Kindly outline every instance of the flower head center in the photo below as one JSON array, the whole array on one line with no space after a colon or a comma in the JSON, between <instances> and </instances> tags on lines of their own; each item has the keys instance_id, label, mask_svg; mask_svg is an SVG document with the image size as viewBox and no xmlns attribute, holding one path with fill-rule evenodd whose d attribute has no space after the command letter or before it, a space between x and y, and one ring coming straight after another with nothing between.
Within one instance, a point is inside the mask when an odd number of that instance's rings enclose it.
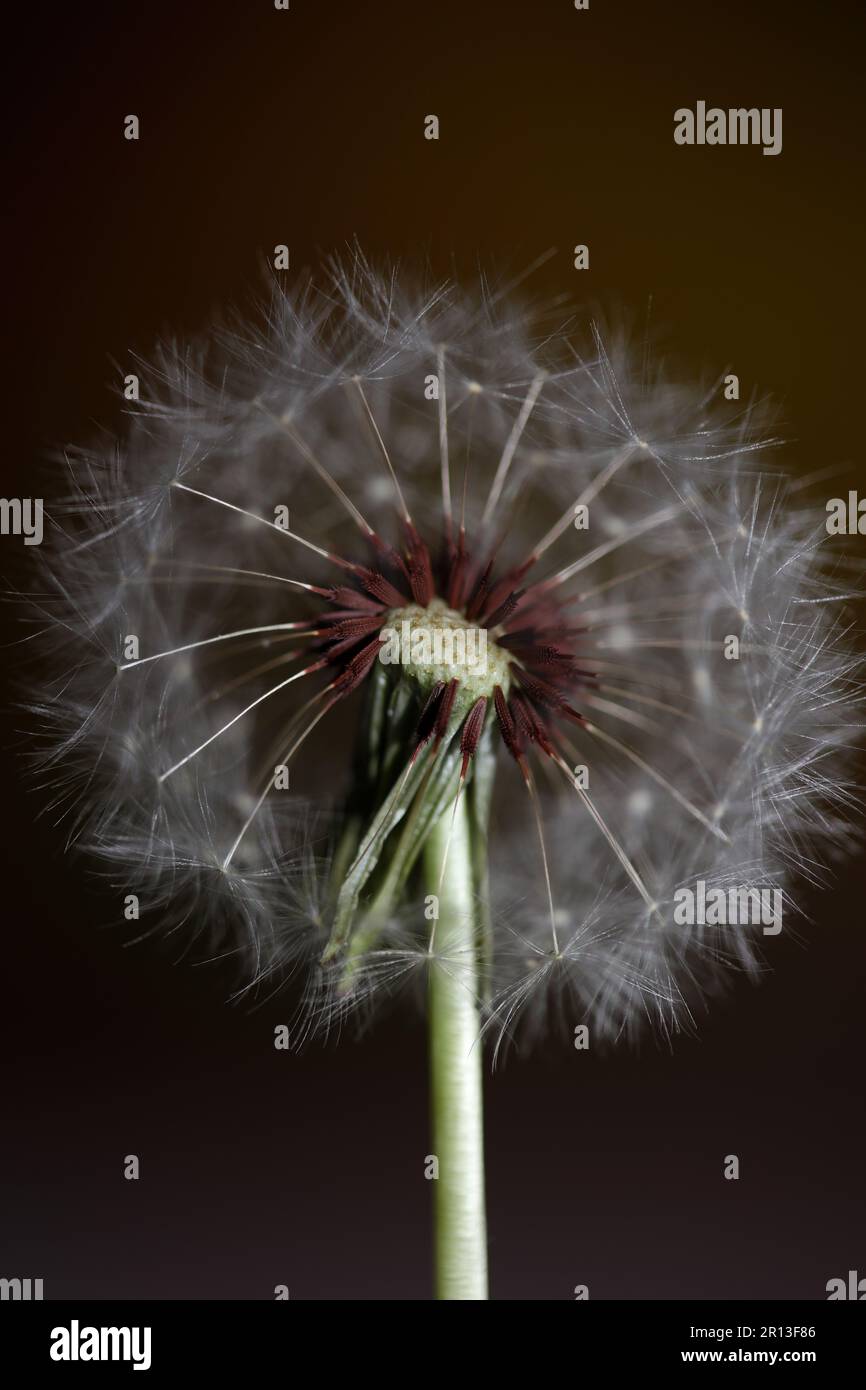
<instances>
[{"instance_id":1,"label":"flower head center","mask_svg":"<svg viewBox=\"0 0 866 1390\"><path fill-rule=\"evenodd\" d=\"M462 696L471 702L483 697L490 699L497 685L507 691L509 684L509 656L490 637L487 629L476 624L437 597L425 606L414 604L390 611L380 634L383 643L378 658L383 664L396 666L426 694L439 685L457 680Z\"/></svg>"}]
</instances>

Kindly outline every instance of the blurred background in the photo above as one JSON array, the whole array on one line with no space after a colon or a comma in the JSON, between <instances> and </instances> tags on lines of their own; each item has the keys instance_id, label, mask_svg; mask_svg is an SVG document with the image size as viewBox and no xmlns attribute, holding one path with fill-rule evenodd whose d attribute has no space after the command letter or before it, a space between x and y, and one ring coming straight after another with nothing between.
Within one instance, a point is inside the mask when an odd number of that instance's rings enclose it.
<instances>
[{"instance_id":1,"label":"blurred background","mask_svg":"<svg viewBox=\"0 0 866 1390\"><path fill-rule=\"evenodd\" d=\"M356 238L373 259L388 254L439 273L517 275L555 247L524 288L651 322L664 354L696 375L737 371L742 391L775 398L792 471L841 470L816 492L816 507L865 481L862 464L863 293L862 6L840 0L818 5L593 0L583 13L569 0L341 4L294 0L286 13L268 1L72 6L49 2L7 18L4 83L6 400L3 496L52 496L51 452L122 428L117 379L162 334L193 335L220 304L246 302L277 242L291 247L290 278ZM73 857L25 772L27 718L7 704L2 774L4 938L0 1057L5 1134L0 1155L0 1275L44 1278L46 1298L267 1298L280 1282L298 1299L427 1299L431 1291L425 1041L419 1018L397 1013L357 1044L275 1053L272 1028L289 1017L279 1000L255 1011L223 1004L234 980L217 969L177 964L158 942L126 947L112 902ZM824 1298L826 1280L866 1266L863 1195L864 871L862 859L808 903L812 926L772 944L773 969L758 988L742 981L711 1009L695 1039L602 1057L553 1039L545 1052L512 1059L487 1081L490 1250L494 1299L569 1299L585 1283L592 1298ZM680 148L673 143L673 111L696 103L784 108L784 147L777 158L753 148ZM21 584L19 541L4 539L0 559L5 584ZM16 615L8 614L7 667L19 676ZM574 244L589 244L590 271L572 269ZM740 1155L740 1181L722 1179L724 1155ZM122 1179L127 1153L140 1155L141 1181ZM423 139L425 115L439 115L440 141ZM142 122L137 144L122 138L128 113ZM855 555L866 540L847 536L836 543Z\"/></svg>"}]
</instances>

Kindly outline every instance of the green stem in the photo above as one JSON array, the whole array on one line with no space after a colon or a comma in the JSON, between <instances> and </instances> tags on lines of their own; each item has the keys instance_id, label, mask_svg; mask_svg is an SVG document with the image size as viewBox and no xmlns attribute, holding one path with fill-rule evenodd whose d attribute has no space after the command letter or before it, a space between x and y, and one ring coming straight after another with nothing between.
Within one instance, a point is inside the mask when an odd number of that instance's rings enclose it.
<instances>
[{"instance_id":1,"label":"green stem","mask_svg":"<svg viewBox=\"0 0 866 1390\"><path fill-rule=\"evenodd\" d=\"M482 1054L479 1005L479 940L469 811L466 794L460 797L453 823L450 807L432 828L423 850L427 892L439 897L429 989L429 1022L433 1152L438 1160L438 1180L434 1182L436 1297L445 1300L486 1300L488 1296L483 1144ZM441 889L437 886L450 834L447 865Z\"/></svg>"}]
</instances>

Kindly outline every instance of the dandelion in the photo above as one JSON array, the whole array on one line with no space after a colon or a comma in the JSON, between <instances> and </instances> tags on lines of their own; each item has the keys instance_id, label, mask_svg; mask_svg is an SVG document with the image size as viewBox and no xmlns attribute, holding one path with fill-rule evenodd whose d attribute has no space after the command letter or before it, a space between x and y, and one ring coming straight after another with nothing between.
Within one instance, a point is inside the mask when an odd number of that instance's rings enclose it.
<instances>
[{"instance_id":1,"label":"dandelion","mask_svg":"<svg viewBox=\"0 0 866 1390\"><path fill-rule=\"evenodd\" d=\"M554 1031L568 1047L581 1025L594 1046L636 1036L644 1024L670 1040L728 973L763 969L766 927L746 912L705 912L708 885L747 905L771 888L791 914L798 882L821 882L832 857L848 846L857 797L846 772L858 698L858 660L846 649L843 616L848 586L830 562L823 523L774 469L765 421L706 392L661 379L620 335L561 327L515 305L514 287L470 295L448 283L420 292L375 272L358 253L317 287L276 294L259 320L221 323L201 350L165 348L142 376L125 443L112 452L70 454L71 496L51 510L55 537L39 614L58 649L38 707L57 815L141 905L143 931L166 930L185 951L238 958L240 997L300 981L297 1043L408 992L426 1001L430 1041L438 1296L486 1298L481 1057ZM700 883L702 911L688 921L679 904Z\"/></svg>"}]
</instances>

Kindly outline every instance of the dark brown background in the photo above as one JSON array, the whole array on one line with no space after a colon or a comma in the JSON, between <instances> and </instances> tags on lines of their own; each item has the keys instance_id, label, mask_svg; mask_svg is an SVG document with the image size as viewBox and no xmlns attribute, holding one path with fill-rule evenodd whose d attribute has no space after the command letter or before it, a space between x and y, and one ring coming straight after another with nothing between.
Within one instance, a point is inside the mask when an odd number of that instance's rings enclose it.
<instances>
[{"instance_id":1,"label":"dark brown background","mask_svg":"<svg viewBox=\"0 0 866 1390\"><path fill-rule=\"evenodd\" d=\"M581 14L566 0L356 4L295 0L288 15L264 1L110 4L32 6L6 34L7 364L3 495L33 495L49 448L119 426L114 367L165 331L194 332L216 306L256 288L261 257L285 240L297 268L357 237L370 253L430 258L435 269L520 268L558 246L533 287L644 312L649 293L670 349L697 371L733 365L746 389L770 390L780 402L794 470L844 465L834 493L855 482L862 457L862 18L859 4L596 0ZM212 970L191 971L151 944L125 949L106 900L64 849L21 770L24 717L12 713L4 772L2 1088L4 1118L0 1274L45 1278L47 1297L268 1298L281 1282L298 1298L422 1298L430 1295L425 1053L419 1021L397 1015L359 1044L286 1057L270 1045L279 1004L248 1015L222 1005L229 983ZM708 1016L698 1040L602 1059L553 1042L546 1054L512 1062L487 1085L491 1252L495 1298L568 1299L579 1281L597 1298L822 1298L827 1279L866 1266L863 1209L863 865L856 862L815 905L808 941L773 943L775 970L758 989L742 984ZM678 149L672 139L674 108L696 102L784 107L784 152L773 159L754 149ZM120 1167L126 1152L142 1156L142 1181L125 1183ZM570 247L590 244L591 272L572 271ZM723 1155L741 1155L741 1181L722 1180ZM441 116L439 144L422 140L423 116ZM127 112L143 121L138 145L121 138ZM3 541L3 561L14 582L13 540Z\"/></svg>"}]
</instances>

